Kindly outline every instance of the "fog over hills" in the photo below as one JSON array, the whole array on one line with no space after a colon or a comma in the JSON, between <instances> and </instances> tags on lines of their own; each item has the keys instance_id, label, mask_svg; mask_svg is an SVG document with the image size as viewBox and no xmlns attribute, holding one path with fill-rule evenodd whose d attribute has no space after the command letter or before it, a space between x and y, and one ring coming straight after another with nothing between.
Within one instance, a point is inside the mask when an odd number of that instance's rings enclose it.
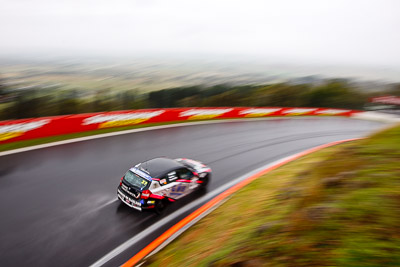
<instances>
[{"instance_id":1,"label":"fog over hills","mask_svg":"<svg viewBox=\"0 0 400 267\"><path fill-rule=\"evenodd\" d=\"M279 82L304 83L317 83L324 79L341 78L354 82L369 90L381 90L387 83L400 82L400 70L393 67L376 66L336 65L301 64L270 62L264 59L256 58L244 58L234 57L222 58L217 56L191 57L164 55L133 57L120 57L70 56L66 57L36 56L3 56L0 62L0 76L7 84L24 86L41 85L48 86L55 85L59 87L81 89L86 90L108 88L118 90L126 90L135 89L141 91L148 91L181 86L202 85L208 86L225 83L233 85L278 83Z\"/></svg>"}]
</instances>

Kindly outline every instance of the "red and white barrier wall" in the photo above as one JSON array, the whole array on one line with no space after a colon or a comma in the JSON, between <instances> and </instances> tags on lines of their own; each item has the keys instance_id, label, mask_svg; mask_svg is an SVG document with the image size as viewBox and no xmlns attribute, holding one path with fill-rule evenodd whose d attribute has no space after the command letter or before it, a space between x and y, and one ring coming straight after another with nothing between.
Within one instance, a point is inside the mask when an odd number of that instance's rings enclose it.
<instances>
[{"instance_id":1,"label":"red and white barrier wall","mask_svg":"<svg viewBox=\"0 0 400 267\"><path fill-rule=\"evenodd\" d=\"M110 112L105 112L71 115L4 121L0 121L0 144L43 137L75 133L107 128L127 126L139 124L181 121L188 121L210 119L223 119L234 118L257 117L280 116L306 116L310 115L321 116L327 115L334 116L350 116L361 111L338 109L312 108L290 108L268 107L257 108L243 107L220 107L216 108L182 108L129 110Z\"/></svg>"}]
</instances>

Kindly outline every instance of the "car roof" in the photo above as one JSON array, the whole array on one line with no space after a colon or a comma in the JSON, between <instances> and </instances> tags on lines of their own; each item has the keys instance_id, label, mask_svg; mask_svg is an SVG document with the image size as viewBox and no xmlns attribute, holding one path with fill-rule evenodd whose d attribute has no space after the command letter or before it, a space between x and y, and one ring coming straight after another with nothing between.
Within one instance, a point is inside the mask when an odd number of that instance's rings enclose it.
<instances>
[{"instance_id":1,"label":"car roof","mask_svg":"<svg viewBox=\"0 0 400 267\"><path fill-rule=\"evenodd\" d=\"M151 177L156 178L160 178L169 172L180 168L185 168L185 165L182 164L172 159L166 158L156 158L149 160L142 163L138 166L138 168L147 172Z\"/></svg>"}]
</instances>

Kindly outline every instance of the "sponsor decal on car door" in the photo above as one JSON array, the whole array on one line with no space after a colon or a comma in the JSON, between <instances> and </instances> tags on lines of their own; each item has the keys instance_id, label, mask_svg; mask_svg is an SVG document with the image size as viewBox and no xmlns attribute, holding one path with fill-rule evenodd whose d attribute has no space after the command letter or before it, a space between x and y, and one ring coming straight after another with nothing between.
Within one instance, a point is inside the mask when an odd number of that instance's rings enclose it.
<instances>
[{"instance_id":1,"label":"sponsor decal on car door","mask_svg":"<svg viewBox=\"0 0 400 267\"><path fill-rule=\"evenodd\" d=\"M178 199L188 194L190 190L189 189L189 184L187 183L178 182L171 188L170 193L170 197L176 199Z\"/></svg>"}]
</instances>

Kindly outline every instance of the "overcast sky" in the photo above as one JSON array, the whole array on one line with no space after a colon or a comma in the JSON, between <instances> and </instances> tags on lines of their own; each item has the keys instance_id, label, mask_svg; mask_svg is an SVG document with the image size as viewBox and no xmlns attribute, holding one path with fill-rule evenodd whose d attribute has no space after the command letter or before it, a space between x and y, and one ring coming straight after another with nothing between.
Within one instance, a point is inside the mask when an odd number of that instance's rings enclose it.
<instances>
[{"instance_id":1,"label":"overcast sky","mask_svg":"<svg viewBox=\"0 0 400 267\"><path fill-rule=\"evenodd\" d=\"M168 54L208 55L254 57L292 62L342 63L400 66L400 0L278 0L274 1L262 0L159 0L6 0L0 0L0 54L10 54L43 52L60 55L77 53L84 54L125 55Z\"/></svg>"}]
</instances>

